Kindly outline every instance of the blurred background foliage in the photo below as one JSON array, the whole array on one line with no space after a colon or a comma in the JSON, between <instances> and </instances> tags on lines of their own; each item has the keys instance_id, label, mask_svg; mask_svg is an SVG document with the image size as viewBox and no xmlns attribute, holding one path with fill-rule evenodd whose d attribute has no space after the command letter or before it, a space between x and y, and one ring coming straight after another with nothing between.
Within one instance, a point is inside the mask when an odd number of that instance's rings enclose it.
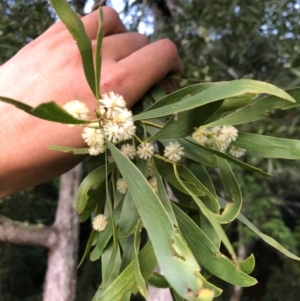
<instances>
[{"instance_id":1,"label":"blurred background foliage","mask_svg":"<svg viewBox=\"0 0 300 301\"><path fill-rule=\"evenodd\" d=\"M300 1L270 0L155 0L115 1L106 1L119 11L128 28L146 33L151 41L161 38L170 38L176 43L184 65L184 73L188 78L203 82L238 79L251 74L252 78L273 83L283 88L288 88L300 85ZM300 163L291 161L254 158L246 156L245 161L256 166L260 166L275 176L268 179L260 177L244 170L235 169L244 197L244 213L259 229L273 237L296 254L300 256ZM242 301L297 301L300 297L300 263L283 257L266 245L238 223L234 223L227 231L235 243L238 253L248 255L254 252L257 262L253 275L260 281L255 287L243 289ZM34 301L41 300L42 288L47 259L47 251L41 248L20 246L0 243L0 301ZM45 0L8 0L0 2L0 64L4 63L24 45L36 38L55 21L55 15ZM54 218L57 199L58 179L24 191L0 201L0 213L15 220L37 223L51 224ZM295 139L300 139L300 116L298 108L288 111L271 111L269 118L260 122L244 125L238 130ZM99 280L100 270L87 261L78 271L78 301L91 300ZM93 5L93 1L74 0L69 1L77 12L84 14ZM82 254L90 229L90 223L82 223L80 236L81 244L79 252ZM231 300L233 288L215 278L214 281L224 289L224 293L218 300ZM194 82L185 80L181 85Z\"/></svg>"}]
</instances>

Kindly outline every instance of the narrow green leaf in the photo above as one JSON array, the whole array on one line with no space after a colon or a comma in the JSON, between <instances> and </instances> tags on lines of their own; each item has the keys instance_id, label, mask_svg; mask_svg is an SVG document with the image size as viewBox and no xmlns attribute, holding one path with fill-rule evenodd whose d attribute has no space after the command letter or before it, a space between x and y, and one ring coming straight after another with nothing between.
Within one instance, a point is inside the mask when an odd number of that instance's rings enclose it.
<instances>
[{"instance_id":1,"label":"narrow green leaf","mask_svg":"<svg viewBox=\"0 0 300 301\"><path fill-rule=\"evenodd\" d=\"M93 191L95 191L100 188L101 183L106 179L106 169L105 165L102 166L98 168L97 168L87 175L85 179L82 182L77 193L76 208L79 213L82 213ZM115 162L107 164L107 168L108 174L114 170L116 166ZM95 196L95 194L92 195Z\"/></svg>"},{"instance_id":2,"label":"narrow green leaf","mask_svg":"<svg viewBox=\"0 0 300 301\"><path fill-rule=\"evenodd\" d=\"M72 9L68 3L64 0L50 0L50 2L55 11L61 20L65 25L73 38L76 42L81 55L85 76L90 87L94 95L96 96L95 77L93 58L92 47L90 39L87 35L82 21Z\"/></svg>"},{"instance_id":3,"label":"narrow green leaf","mask_svg":"<svg viewBox=\"0 0 300 301\"><path fill-rule=\"evenodd\" d=\"M131 292L127 292L126 294L125 292L125 296L124 294L122 298L120 301L130 301L131 297Z\"/></svg>"},{"instance_id":4,"label":"narrow green leaf","mask_svg":"<svg viewBox=\"0 0 300 301\"><path fill-rule=\"evenodd\" d=\"M179 190L186 194L188 194L188 192L182 184L177 179L174 174L173 168L173 164L169 161L164 158L159 156L155 156L154 160L155 162L155 166L156 166L158 170L160 175L168 181L171 185L175 187ZM194 183L190 183L186 181L183 181L186 186L197 195L198 195L202 196L206 194Z\"/></svg>"},{"instance_id":5,"label":"narrow green leaf","mask_svg":"<svg viewBox=\"0 0 300 301\"><path fill-rule=\"evenodd\" d=\"M102 231L98 233L96 246L95 247L91 253L90 255L90 259L91 261L95 261L99 259L112 236L112 222L110 218L107 218L107 224L106 228Z\"/></svg>"},{"instance_id":6,"label":"narrow green leaf","mask_svg":"<svg viewBox=\"0 0 300 301\"><path fill-rule=\"evenodd\" d=\"M47 147L49 148L48 149L56 151L59 151L65 153L72 153L76 155L85 155L89 153L89 149L87 147L79 148L71 147L60 145L51 145Z\"/></svg>"},{"instance_id":7,"label":"narrow green leaf","mask_svg":"<svg viewBox=\"0 0 300 301\"><path fill-rule=\"evenodd\" d=\"M174 174L173 169L173 164L169 161L162 157L156 156L155 156L154 160L157 168L161 176L167 180L170 184L179 190L185 193L185 194L189 194L187 189L186 191L185 186L187 187L197 195L202 196L206 194L194 183L196 182L192 183L186 181L182 181L185 185L184 187L180 181L178 181L178 180Z\"/></svg>"},{"instance_id":8,"label":"narrow green leaf","mask_svg":"<svg viewBox=\"0 0 300 301\"><path fill-rule=\"evenodd\" d=\"M224 100L221 106L217 111L216 113L218 114L222 113L239 109L243 107L244 107L250 103L254 102L253 101L257 96L257 94L255 93L248 93L235 97L228 98Z\"/></svg>"},{"instance_id":9,"label":"narrow green leaf","mask_svg":"<svg viewBox=\"0 0 300 301\"><path fill-rule=\"evenodd\" d=\"M122 261L120 272L123 272L127 267L134 259L135 254L134 253L134 235L131 235L127 238L125 247L123 248Z\"/></svg>"},{"instance_id":10,"label":"narrow green leaf","mask_svg":"<svg viewBox=\"0 0 300 301\"><path fill-rule=\"evenodd\" d=\"M88 148L75 148L63 146L57 145L52 145L47 148L50 150L59 151L67 153L82 154L88 154Z\"/></svg>"},{"instance_id":11,"label":"narrow green leaf","mask_svg":"<svg viewBox=\"0 0 300 301\"><path fill-rule=\"evenodd\" d=\"M156 85L152 87L149 91L149 93L155 102L158 102L159 101L167 95L163 88L159 87L161 86Z\"/></svg>"},{"instance_id":12,"label":"narrow green leaf","mask_svg":"<svg viewBox=\"0 0 300 301\"><path fill-rule=\"evenodd\" d=\"M184 148L185 157L193 160L206 166L217 167L217 160L215 155L211 152L209 148L203 148L195 141L191 139L179 139L177 140Z\"/></svg>"},{"instance_id":13,"label":"narrow green leaf","mask_svg":"<svg viewBox=\"0 0 300 301\"><path fill-rule=\"evenodd\" d=\"M100 90L99 92L101 74L102 56L101 50L102 48L102 44L104 36L104 33L103 22L104 24L103 13L101 6L99 9L99 24L97 36L96 41L95 61L95 95L97 99L100 99Z\"/></svg>"},{"instance_id":14,"label":"narrow green leaf","mask_svg":"<svg viewBox=\"0 0 300 301\"><path fill-rule=\"evenodd\" d=\"M244 260L245 261L240 262L240 267L241 269L244 273L249 274L254 270L255 264L255 258L253 254L251 254L251 255Z\"/></svg>"},{"instance_id":15,"label":"narrow green leaf","mask_svg":"<svg viewBox=\"0 0 300 301\"><path fill-rule=\"evenodd\" d=\"M160 99L149 108L146 111L151 110L175 103L182 100L182 99L190 97L200 93L207 89L219 84L220 83L199 83L201 84L196 84L188 86L173 92L160 98Z\"/></svg>"},{"instance_id":16,"label":"narrow green leaf","mask_svg":"<svg viewBox=\"0 0 300 301\"><path fill-rule=\"evenodd\" d=\"M177 226L177 222L171 205L170 202L167 192L163 183L160 175L155 165L155 163L153 160L154 169L154 173L156 178L157 184L157 194L162 203L165 208L165 209L168 214L171 221L173 225Z\"/></svg>"},{"instance_id":17,"label":"narrow green leaf","mask_svg":"<svg viewBox=\"0 0 300 301\"><path fill-rule=\"evenodd\" d=\"M137 287L134 274L134 265L133 260L128 266L104 292L99 289L93 299L93 301L117 301L121 300L124 295L128 293L128 291L133 292L137 292ZM152 245L150 241L148 241L145 247L141 251L138 256L139 261L142 274L146 282L149 279L153 272L157 264L156 258L153 251Z\"/></svg>"},{"instance_id":18,"label":"narrow green leaf","mask_svg":"<svg viewBox=\"0 0 300 301\"><path fill-rule=\"evenodd\" d=\"M278 104L278 108L279 108L283 110L292 109L290 108L298 107L300 104L300 87L295 87L297 88L294 88L286 90L287 93L296 100L296 103L291 103L281 102L279 106Z\"/></svg>"},{"instance_id":19,"label":"narrow green leaf","mask_svg":"<svg viewBox=\"0 0 300 301\"><path fill-rule=\"evenodd\" d=\"M269 177L273 175L267 173L261 169L255 167L245 163L231 156L219 151L212 148L207 147L198 143L194 140L191 138L186 138L186 140L192 143L198 147L203 149L210 153L222 158L223 158L230 162L247 170L257 173L266 177ZM236 145L236 141L231 143L233 144L231 145ZM181 143L183 145L184 143L185 142ZM239 135L241 134L243 133L239 133ZM200 161L195 161L198 162Z\"/></svg>"},{"instance_id":20,"label":"narrow green leaf","mask_svg":"<svg viewBox=\"0 0 300 301\"><path fill-rule=\"evenodd\" d=\"M164 207L151 187L146 179L132 162L123 155L111 142L107 141L109 147L119 169L128 186L128 188L132 196L151 241L160 267L167 280L177 292L186 298L191 299L191 296L197 296L202 286L202 282L198 276L199 267L192 254L185 244L182 238L176 231ZM164 229L164 231L157 231L157 229Z\"/></svg>"},{"instance_id":21,"label":"narrow green leaf","mask_svg":"<svg viewBox=\"0 0 300 301\"><path fill-rule=\"evenodd\" d=\"M287 93L297 101L295 102L287 102L275 96L269 96L261 98L249 105L210 123L206 125L208 126L233 125L244 124L262 119L268 116L272 109L280 109L284 110L299 106L300 104L300 87L292 89L286 90Z\"/></svg>"},{"instance_id":22,"label":"narrow green leaf","mask_svg":"<svg viewBox=\"0 0 300 301\"><path fill-rule=\"evenodd\" d=\"M174 164L174 173L179 182L184 186L189 193L189 194L193 199L199 207L201 211L210 222L213 227L215 230L220 236L221 240L231 256L233 261L237 264L238 264L237 257L235 252L228 238L223 229L218 222L215 215L211 212L197 196L191 191L187 188L180 178L178 173L176 164Z\"/></svg>"},{"instance_id":23,"label":"narrow green leaf","mask_svg":"<svg viewBox=\"0 0 300 301\"><path fill-rule=\"evenodd\" d=\"M216 297L220 296L222 293L222 289L221 289L209 282L201 275L200 276L201 278L203 283L203 287L208 290L213 292L215 294L212 296ZM205 294L202 292L202 298L204 298L205 295L211 296L211 294L206 291ZM204 300L205 300L205 299L201 299Z\"/></svg>"},{"instance_id":24,"label":"narrow green leaf","mask_svg":"<svg viewBox=\"0 0 300 301\"><path fill-rule=\"evenodd\" d=\"M219 208L220 207L218 201L218 200L214 194L210 192L210 190L206 188L194 174L186 167L182 165L179 165L177 168L180 177L187 181L188 183L192 183L196 186L199 187L200 190L204 192L204 196L207 196L213 204L212 208L218 208L217 211Z\"/></svg>"},{"instance_id":25,"label":"narrow green leaf","mask_svg":"<svg viewBox=\"0 0 300 301\"><path fill-rule=\"evenodd\" d=\"M122 234L126 237L127 237L131 234L132 234L137 224L139 218L139 214L137 210L136 206L129 191L128 191L125 196L123 203L123 205L119 223L119 228Z\"/></svg>"},{"instance_id":26,"label":"narrow green leaf","mask_svg":"<svg viewBox=\"0 0 300 301\"><path fill-rule=\"evenodd\" d=\"M257 227L250 222L244 215L240 213L237 218L250 229L255 233L264 241L271 246L279 251L286 256L295 260L300 260L300 257L297 256L292 253L285 248L279 243L274 239L267 235L261 232L260 231Z\"/></svg>"},{"instance_id":27,"label":"narrow green leaf","mask_svg":"<svg viewBox=\"0 0 300 301\"><path fill-rule=\"evenodd\" d=\"M67 124L84 124L87 122L84 120L76 119L61 107L54 102L53 101L45 103L43 103L35 108L28 105L19 101L9 98L1 96L0 95L0 100L6 103L12 104L13 105L29 114L44 120L52 121Z\"/></svg>"},{"instance_id":28,"label":"narrow green leaf","mask_svg":"<svg viewBox=\"0 0 300 301\"><path fill-rule=\"evenodd\" d=\"M280 138L262 135L249 133L239 133L237 140L232 144L239 147L246 149L251 155L255 155L260 157L269 158L274 158L291 159L293 160L300 159L300 141L291 139Z\"/></svg>"},{"instance_id":29,"label":"narrow green leaf","mask_svg":"<svg viewBox=\"0 0 300 301\"><path fill-rule=\"evenodd\" d=\"M100 288L101 292L104 292L117 278L119 276L121 264L121 258L120 249L118 245L115 249L115 245L111 242L108 247L107 246L101 258L102 270L102 282Z\"/></svg>"},{"instance_id":30,"label":"narrow green leaf","mask_svg":"<svg viewBox=\"0 0 300 301\"><path fill-rule=\"evenodd\" d=\"M221 215L215 215L219 223L229 223L235 219L240 212L242 205L242 197L239 185L232 171L230 166L227 161L219 157L218 156L218 161L220 170L220 174L223 185L223 188L225 193L226 205Z\"/></svg>"},{"instance_id":31,"label":"narrow green leaf","mask_svg":"<svg viewBox=\"0 0 300 301\"><path fill-rule=\"evenodd\" d=\"M140 241L140 233L142 225L141 220L140 220L137 225L135 230L134 237L134 273L138 289L142 296L144 296L146 299L148 295L147 291L146 284L142 276L140 269L138 257Z\"/></svg>"},{"instance_id":32,"label":"narrow green leaf","mask_svg":"<svg viewBox=\"0 0 300 301\"><path fill-rule=\"evenodd\" d=\"M134 116L134 121L145 119L149 119L161 117L166 116L193 109L204 105L213 102L224 99L241 95L248 93L261 93L273 95L292 102L296 101L288 94L284 91L270 84L262 82L246 79L241 79L228 82L223 82L219 84L207 89L202 92L191 97L185 98L174 104L166 105L166 106L154 109L151 109L138 115Z\"/></svg>"},{"instance_id":33,"label":"narrow green leaf","mask_svg":"<svg viewBox=\"0 0 300 301\"><path fill-rule=\"evenodd\" d=\"M170 286L168 282L167 281L164 276L158 273L154 272L151 276L148 281L148 285L149 284L154 287L159 288L169 288Z\"/></svg>"},{"instance_id":34,"label":"narrow green leaf","mask_svg":"<svg viewBox=\"0 0 300 301\"><path fill-rule=\"evenodd\" d=\"M213 199L218 199L215 190L214 186L205 168L202 164L199 164L191 162L190 167L191 172L200 180L207 189L213 196ZM219 247L221 242L219 234L215 230L212 226L210 222L200 211L200 224L203 231L214 244L215 246ZM215 203L208 195L204 195L201 199L207 208L216 214L220 214L220 205Z\"/></svg>"},{"instance_id":35,"label":"narrow green leaf","mask_svg":"<svg viewBox=\"0 0 300 301\"><path fill-rule=\"evenodd\" d=\"M99 187L95 190L90 190L88 193L89 197L87 202L80 216L80 222L84 222L88 219L89 219L91 215L96 208L97 206L97 212L101 213L105 204L103 201L104 200L106 195L104 182L102 182Z\"/></svg>"},{"instance_id":36,"label":"narrow green leaf","mask_svg":"<svg viewBox=\"0 0 300 301\"><path fill-rule=\"evenodd\" d=\"M170 118L169 120L161 130L147 140L150 141L161 139L178 138L185 137L191 134L194 130L196 128L202 125L220 106L222 102L213 102L215 103L208 104L198 108L177 114Z\"/></svg>"},{"instance_id":37,"label":"narrow green leaf","mask_svg":"<svg viewBox=\"0 0 300 301\"><path fill-rule=\"evenodd\" d=\"M80 259L80 263L78 265L78 269L84 261L90 250L95 240L97 233L95 230L92 230L92 231L89 238L83 255L81 261Z\"/></svg>"},{"instance_id":38,"label":"narrow green leaf","mask_svg":"<svg viewBox=\"0 0 300 301\"><path fill-rule=\"evenodd\" d=\"M244 287L251 286L257 283L255 279L249 276L244 273L234 265L232 261L221 253L218 248L214 245L200 228L180 209L176 205L172 203L173 209L177 219L180 228L184 237L195 256L198 262L210 272L214 275L223 280L234 285L240 286Z\"/></svg>"}]
</instances>

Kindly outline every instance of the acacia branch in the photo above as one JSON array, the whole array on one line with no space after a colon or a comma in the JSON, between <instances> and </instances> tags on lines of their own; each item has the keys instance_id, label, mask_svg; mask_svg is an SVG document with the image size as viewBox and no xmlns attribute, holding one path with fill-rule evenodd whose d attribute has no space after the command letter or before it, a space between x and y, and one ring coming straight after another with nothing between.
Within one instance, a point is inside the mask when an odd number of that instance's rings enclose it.
<instances>
[{"instance_id":1,"label":"acacia branch","mask_svg":"<svg viewBox=\"0 0 300 301\"><path fill-rule=\"evenodd\" d=\"M57 231L52 226L36 225L30 224L26 222L21 222L12 220L4 216L0 215L0 241L12 243L17 244L28 245L32 245L45 247L49 249L53 248L57 239Z\"/></svg>"}]
</instances>

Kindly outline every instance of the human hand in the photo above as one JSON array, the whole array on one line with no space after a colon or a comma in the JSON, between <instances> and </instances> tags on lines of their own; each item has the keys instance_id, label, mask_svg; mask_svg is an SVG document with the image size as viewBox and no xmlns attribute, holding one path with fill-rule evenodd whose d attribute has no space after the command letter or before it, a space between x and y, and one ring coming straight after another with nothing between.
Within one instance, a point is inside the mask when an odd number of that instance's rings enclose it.
<instances>
[{"instance_id":1,"label":"human hand","mask_svg":"<svg viewBox=\"0 0 300 301\"><path fill-rule=\"evenodd\" d=\"M22 49L9 61L0 68L0 95L16 99L35 107L41 103L53 100L61 105L70 100L77 99L85 102L91 111L96 108L96 101L85 79L80 55L75 42L62 23L58 22L48 29L45 33ZM17 190L40 183L64 172L76 164L79 160L78 156L48 151L47 146L54 144L61 144L76 147L84 147L79 128L70 128L64 125L49 122L35 118L9 105L0 103L0 111L5 112L2 116L0 122L0 141L2 142L0 164L0 198ZM149 45L146 37L137 33L128 33L114 10L108 7L103 8L105 34L102 51L101 93L113 91L122 95L130 108L151 86L160 81L170 72L178 73L181 69L181 65L176 48L169 40L162 40ZM82 18L85 28L94 48L98 25L98 11Z\"/></svg>"}]
</instances>

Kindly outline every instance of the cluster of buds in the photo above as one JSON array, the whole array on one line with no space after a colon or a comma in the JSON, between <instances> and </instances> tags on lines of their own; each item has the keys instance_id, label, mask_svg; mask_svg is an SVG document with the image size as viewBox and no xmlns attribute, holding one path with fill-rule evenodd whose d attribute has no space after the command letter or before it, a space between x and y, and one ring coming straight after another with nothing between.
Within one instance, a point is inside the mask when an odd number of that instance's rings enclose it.
<instances>
[{"instance_id":1,"label":"cluster of buds","mask_svg":"<svg viewBox=\"0 0 300 301\"><path fill-rule=\"evenodd\" d=\"M245 154L246 150L238 147L232 146L230 147L231 142L235 141L238 136L238 131L235 127L231 126L216 126L211 128L207 127L200 127L195 130L192 135L192 138L200 144L209 147L215 147L222 152L226 152L228 150L231 155L238 158Z\"/></svg>"}]
</instances>

